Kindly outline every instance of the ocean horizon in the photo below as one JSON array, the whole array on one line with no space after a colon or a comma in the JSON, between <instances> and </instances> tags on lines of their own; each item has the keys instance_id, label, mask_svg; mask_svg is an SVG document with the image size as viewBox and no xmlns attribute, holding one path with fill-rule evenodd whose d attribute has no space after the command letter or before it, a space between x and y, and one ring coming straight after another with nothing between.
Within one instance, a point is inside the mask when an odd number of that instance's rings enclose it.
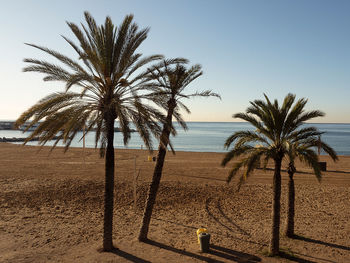
<instances>
[{"instance_id":1,"label":"ocean horizon","mask_svg":"<svg viewBox=\"0 0 350 263\"><path fill-rule=\"evenodd\" d=\"M241 130L252 130L253 128L249 123L245 122L191 122L187 122L188 130L184 131L175 121L174 126L176 127L177 133L176 137L170 137L175 151L211 152L228 152L224 147L225 140L234 132ZM321 139L334 148L338 155L350 155L350 123L306 123L305 126L314 126L324 133ZM145 145L137 132L131 134L131 138L127 146L124 146L122 136L120 132L116 132L114 141L115 145L115 148L132 149L145 149ZM29 132L23 133L22 131L16 130L0 130L0 137L12 138L13 137L19 138L26 137L31 133ZM85 144L87 148L95 148L94 138L95 132L90 132L86 137ZM71 147L83 147L82 132L77 134L76 138L72 142ZM153 148L155 151L158 147L158 143L157 140L153 139ZM29 142L28 145L38 145L38 142ZM53 142L49 142L45 145L50 146L54 143ZM64 146L60 142L57 146ZM116 127L118 127L118 122L116 122Z\"/></svg>"}]
</instances>

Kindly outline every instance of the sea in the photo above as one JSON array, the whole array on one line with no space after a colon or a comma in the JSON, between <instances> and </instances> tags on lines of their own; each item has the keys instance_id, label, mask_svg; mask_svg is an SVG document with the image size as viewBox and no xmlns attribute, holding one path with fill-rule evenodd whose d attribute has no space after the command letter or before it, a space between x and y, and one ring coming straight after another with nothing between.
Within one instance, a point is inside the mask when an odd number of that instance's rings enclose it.
<instances>
[{"instance_id":1,"label":"sea","mask_svg":"<svg viewBox=\"0 0 350 263\"><path fill-rule=\"evenodd\" d=\"M228 152L224 147L225 140L234 132L242 130L253 130L253 127L249 123L241 122L187 122L188 130L184 131L176 122L174 125L177 131L177 135L171 138L175 151L213 152ZM350 155L350 124L334 123L325 123L319 124L314 123L310 124L303 124L306 126L314 126L324 133L321 139L334 148L338 155ZM144 143L138 134L135 132L131 134L131 138L128 145L124 146L121 132L116 132L114 142L116 148L131 149L145 149ZM16 137L25 137L29 135L29 133L23 133L17 130L0 130L0 138L5 137L9 138ZM95 134L96 133L92 132L86 135L85 144L87 148L95 148L94 138ZM71 145L71 147L83 147L82 133L78 133ZM157 140L153 139L153 146L156 151L158 145ZM28 145L38 145L38 142L29 142ZM54 142L48 142L46 145L50 146ZM63 146L62 143L57 146ZM115 127L118 127L117 122Z\"/></svg>"}]
</instances>

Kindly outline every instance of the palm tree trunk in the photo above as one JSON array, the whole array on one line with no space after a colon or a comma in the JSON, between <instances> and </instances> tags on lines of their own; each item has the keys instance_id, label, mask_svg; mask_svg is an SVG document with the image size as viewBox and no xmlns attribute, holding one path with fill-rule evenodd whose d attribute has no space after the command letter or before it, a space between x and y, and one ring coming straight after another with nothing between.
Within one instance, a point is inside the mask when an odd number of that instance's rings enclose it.
<instances>
[{"instance_id":1,"label":"palm tree trunk","mask_svg":"<svg viewBox=\"0 0 350 263\"><path fill-rule=\"evenodd\" d=\"M289 237L293 237L294 235L294 227L295 207L295 193L294 178L293 180L294 173L289 173L288 171L289 176L288 187L288 201L287 219L286 236Z\"/></svg>"},{"instance_id":2,"label":"palm tree trunk","mask_svg":"<svg viewBox=\"0 0 350 263\"><path fill-rule=\"evenodd\" d=\"M109 251L113 250L113 241L112 237L113 229L113 218L114 196L114 165L115 167L114 158L114 147L113 143L114 139L114 119L109 117L106 121L107 129L107 146L105 158L105 178L104 213L104 222L103 245L103 251Z\"/></svg>"},{"instance_id":3,"label":"palm tree trunk","mask_svg":"<svg viewBox=\"0 0 350 263\"><path fill-rule=\"evenodd\" d=\"M161 179L164 162L166 153L166 149L169 141L170 131L172 123L172 118L173 112L175 107L169 107L168 111L165 125L164 125L160 139L159 149L153 176L149 189L145 206L142 220L138 238L139 241L146 241L147 239L152 213Z\"/></svg>"},{"instance_id":4,"label":"palm tree trunk","mask_svg":"<svg viewBox=\"0 0 350 263\"><path fill-rule=\"evenodd\" d=\"M269 252L271 256L274 256L279 254L279 243L280 221L280 209L281 187L281 166L282 158L278 158L276 159L275 160L275 168L273 180L273 186L272 217L272 228L271 239L270 243Z\"/></svg>"}]
</instances>

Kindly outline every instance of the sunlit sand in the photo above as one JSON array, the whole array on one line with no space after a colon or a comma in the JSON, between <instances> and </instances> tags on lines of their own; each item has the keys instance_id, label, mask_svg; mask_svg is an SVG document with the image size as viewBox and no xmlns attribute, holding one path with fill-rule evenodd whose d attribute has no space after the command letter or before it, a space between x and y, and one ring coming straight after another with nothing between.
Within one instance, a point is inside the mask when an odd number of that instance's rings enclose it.
<instances>
[{"instance_id":1,"label":"sunlit sand","mask_svg":"<svg viewBox=\"0 0 350 263\"><path fill-rule=\"evenodd\" d=\"M65 154L59 148L50 153L47 147L38 152L38 148L0 143L0 198L1 202L0 225L0 262L129 262L133 260L137 262L199 262L214 259L218 262L229 262L249 259L253 262L280 262L280 258L269 258L264 256L270 236L271 189L272 171L258 170L237 194L235 184L225 185L228 168L221 168L220 164L223 154L215 153L178 152L175 156L169 153L166 158L164 174L149 234L151 241L145 244L136 241L145 196L155 163L148 161L149 152L138 150L116 150L116 199L114 229L114 243L120 250L113 253L98 253L102 240L104 167L104 160L98 158L98 150L86 149L85 162L80 148L72 148ZM297 164L296 185L296 232L302 238L296 239L281 238L281 248L287 253L286 257L302 258L314 262L346 262L350 260L350 227L349 222L350 200L350 156L343 156L336 165L323 155L321 159L327 161L327 171L320 185L309 169ZM200 253L195 230L203 226L207 227L211 234L212 253ZM284 230L287 173L283 172L281 227ZM133 195L135 155L136 159L136 171L140 173L137 183L137 205L135 211Z\"/></svg>"}]
</instances>

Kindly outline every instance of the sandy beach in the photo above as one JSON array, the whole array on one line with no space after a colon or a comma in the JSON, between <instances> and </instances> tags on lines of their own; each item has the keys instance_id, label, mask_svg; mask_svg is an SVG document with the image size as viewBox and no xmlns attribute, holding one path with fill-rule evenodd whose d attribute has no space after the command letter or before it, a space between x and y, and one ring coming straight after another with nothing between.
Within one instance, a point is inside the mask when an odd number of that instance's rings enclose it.
<instances>
[{"instance_id":1,"label":"sandy beach","mask_svg":"<svg viewBox=\"0 0 350 263\"><path fill-rule=\"evenodd\" d=\"M310 168L297 163L295 232L299 235L300 239L288 239L283 236L286 214L287 175L284 170L282 174L281 248L286 254L280 258L265 257L270 236L272 183L272 171L257 170L238 193L234 182L227 186L225 181L229 168L221 168L220 163L225 154L215 153L176 152L177 155L167 154L162 182L150 228L149 243L140 243L136 241L146 193L155 163L148 161L148 150L116 150L116 198L114 223L114 244L120 249L112 253L99 253L102 243L104 164L104 160L99 158L97 149L85 149L85 158L82 149L72 148L66 154L60 147L50 153L49 148L34 147L0 143L0 262L325 262L350 262L350 156L341 156L339 162L334 163L324 156L320 158L328 164L322 183L318 183ZM195 231L202 226L206 226L211 234L211 253L200 253ZM135 209L133 198L135 162L137 178L137 205Z\"/></svg>"}]
</instances>

